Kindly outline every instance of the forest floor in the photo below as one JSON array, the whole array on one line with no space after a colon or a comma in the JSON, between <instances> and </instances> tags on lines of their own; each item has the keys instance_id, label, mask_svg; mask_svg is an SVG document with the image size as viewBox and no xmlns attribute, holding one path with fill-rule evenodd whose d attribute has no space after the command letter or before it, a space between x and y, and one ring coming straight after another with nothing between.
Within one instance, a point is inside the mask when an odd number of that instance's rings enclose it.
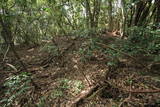
<instances>
[{"instance_id":1,"label":"forest floor","mask_svg":"<svg viewBox=\"0 0 160 107\"><path fill-rule=\"evenodd\" d=\"M20 107L19 104L23 107L27 105L30 107L35 107L35 105L39 107L72 107L70 106L86 107L139 107L143 106L148 107L160 107L160 75L153 75L147 72L145 68L136 61L126 56L119 58L120 64L114 68L110 68L106 63L110 61L107 55L97 50L93 50L91 56L87 56L81 51L88 46L88 40L81 38L56 37L55 39L56 43L51 42L47 44L57 44L58 50L54 51L53 54L43 51L43 47L45 47L45 43L41 44L41 46L33 47L17 47L16 50L25 64L28 70L32 77L34 84L31 85L35 86L27 93L29 95L21 96L21 100L18 104L14 103L15 107ZM13 75L13 73L6 73L5 65L0 65L0 76L1 80L0 82L1 86L2 86L7 76ZM13 64L17 69L21 69L18 73L23 72L21 65L20 67L18 62L13 55L9 54L9 59L8 63ZM5 97L3 94L3 88L5 89L5 87L0 87L1 88L0 95L1 98ZM141 58L141 63L146 63ZM138 59L139 56L135 58Z\"/></svg>"}]
</instances>

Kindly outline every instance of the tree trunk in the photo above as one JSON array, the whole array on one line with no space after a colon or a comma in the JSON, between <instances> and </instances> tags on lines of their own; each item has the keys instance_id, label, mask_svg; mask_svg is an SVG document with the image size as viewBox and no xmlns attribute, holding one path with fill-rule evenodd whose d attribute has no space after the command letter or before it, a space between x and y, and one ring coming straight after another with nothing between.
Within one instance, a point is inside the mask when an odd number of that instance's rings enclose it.
<instances>
[{"instance_id":1,"label":"tree trunk","mask_svg":"<svg viewBox=\"0 0 160 107\"><path fill-rule=\"evenodd\" d=\"M139 19L138 26L142 26L143 24L143 26L147 25L147 22L146 21L148 16L149 16L151 4L152 4L151 1L148 1L145 6L144 10L143 10Z\"/></svg>"},{"instance_id":2,"label":"tree trunk","mask_svg":"<svg viewBox=\"0 0 160 107\"><path fill-rule=\"evenodd\" d=\"M144 1L139 1L136 6L136 11L134 19L134 25L137 26L141 15L143 11L146 6L147 3L142 2Z\"/></svg>"},{"instance_id":3,"label":"tree trunk","mask_svg":"<svg viewBox=\"0 0 160 107\"><path fill-rule=\"evenodd\" d=\"M98 26L99 20L99 16L101 8L101 2L103 1L99 0L97 0L95 1L94 10L94 24L96 29Z\"/></svg>"},{"instance_id":4,"label":"tree trunk","mask_svg":"<svg viewBox=\"0 0 160 107\"><path fill-rule=\"evenodd\" d=\"M109 19L109 30L112 31L113 29L113 23L112 10L113 12L112 8L113 8L112 4L112 0L108 0L109 10L108 9Z\"/></svg>"},{"instance_id":5,"label":"tree trunk","mask_svg":"<svg viewBox=\"0 0 160 107\"><path fill-rule=\"evenodd\" d=\"M122 15L122 20L120 28L120 32L121 34L120 33L121 37L124 35L126 26L126 17L127 19L125 8L125 0L121 0L121 7L122 5L121 9Z\"/></svg>"},{"instance_id":6,"label":"tree trunk","mask_svg":"<svg viewBox=\"0 0 160 107\"><path fill-rule=\"evenodd\" d=\"M91 10L90 5L90 1L88 0L86 0L86 8L85 6L86 10L86 13L89 26L90 27L92 28L93 24L93 19Z\"/></svg>"},{"instance_id":7,"label":"tree trunk","mask_svg":"<svg viewBox=\"0 0 160 107\"><path fill-rule=\"evenodd\" d=\"M11 23L9 21L2 17L1 13L0 15L0 21L2 28L1 35L7 45L9 45L11 50L17 59L20 63L26 72L27 70L27 69L23 62L21 60L18 54L15 50L14 43L12 39L11 27ZM2 13L6 13L8 12L4 12ZM5 15L5 16L9 16L7 15L9 14Z\"/></svg>"},{"instance_id":8,"label":"tree trunk","mask_svg":"<svg viewBox=\"0 0 160 107\"><path fill-rule=\"evenodd\" d=\"M156 24L160 24L160 0L157 0L155 1L157 6L156 5L157 9L156 16L156 21L155 22ZM157 29L160 29L160 25L157 25Z\"/></svg>"},{"instance_id":9,"label":"tree trunk","mask_svg":"<svg viewBox=\"0 0 160 107\"><path fill-rule=\"evenodd\" d=\"M98 27L99 17L101 5L102 0L94 0L93 3L93 9L91 9L91 4L89 0L86 0L86 8L85 6L86 10L87 19L88 23L86 24L89 24L89 28L97 28Z\"/></svg>"}]
</instances>

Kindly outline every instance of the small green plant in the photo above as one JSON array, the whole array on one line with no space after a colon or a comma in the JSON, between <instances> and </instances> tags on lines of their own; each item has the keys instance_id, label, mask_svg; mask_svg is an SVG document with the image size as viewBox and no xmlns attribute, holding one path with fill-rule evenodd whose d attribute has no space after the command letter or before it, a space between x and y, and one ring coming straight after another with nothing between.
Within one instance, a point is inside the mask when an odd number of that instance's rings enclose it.
<instances>
[{"instance_id":1,"label":"small green plant","mask_svg":"<svg viewBox=\"0 0 160 107\"><path fill-rule=\"evenodd\" d=\"M95 52L93 51L100 50L100 47L95 43L99 40L96 38L90 38L89 41L88 41L81 45L83 46L80 48L79 47L78 54L82 55L81 56L81 61L85 62L89 59L91 59L89 58L95 55L93 53Z\"/></svg>"},{"instance_id":2,"label":"small green plant","mask_svg":"<svg viewBox=\"0 0 160 107\"><path fill-rule=\"evenodd\" d=\"M82 81L76 80L62 79L61 81L60 79L60 83L59 86L55 89L53 90L50 97L53 99L59 98L64 96L65 94L65 92L70 91L73 93L71 94L77 94L82 91L83 88L84 90L84 83L83 85Z\"/></svg>"},{"instance_id":3,"label":"small green plant","mask_svg":"<svg viewBox=\"0 0 160 107\"><path fill-rule=\"evenodd\" d=\"M62 90L60 89L57 89L53 90L53 91L51 95L52 100L53 99L61 97L64 95Z\"/></svg>"},{"instance_id":4,"label":"small green plant","mask_svg":"<svg viewBox=\"0 0 160 107\"><path fill-rule=\"evenodd\" d=\"M46 97L41 97L39 101L36 105L38 106L36 107L45 107L46 103Z\"/></svg>"},{"instance_id":5,"label":"small green plant","mask_svg":"<svg viewBox=\"0 0 160 107\"><path fill-rule=\"evenodd\" d=\"M110 66L111 68L111 66L114 67L118 66L119 62L118 58L122 56L121 55L119 52L109 49L104 50L104 53L107 54L107 58L110 60L106 62L106 65ZM116 49L117 48L115 44L111 44L113 45L111 45L109 46Z\"/></svg>"},{"instance_id":6,"label":"small green plant","mask_svg":"<svg viewBox=\"0 0 160 107\"><path fill-rule=\"evenodd\" d=\"M77 93L81 92L82 89L84 89L84 85L83 85L82 81L75 80L74 82L73 80L73 86L74 94L79 94Z\"/></svg>"},{"instance_id":7,"label":"small green plant","mask_svg":"<svg viewBox=\"0 0 160 107\"><path fill-rule=\"evenodd\" d=\"M80 48L78 52L81 56L81 60L82 62L86 62L89 57L93 56L92 52L93 54L93 50L91 50L91 49L87 47L88 48Z\"/></svg>"},{"instance_id":8,"label":"small green plant","mask_svg":"<svg viewBox=\"0 0 160 107\"><path fill-rule=\"evenodd\" d=\"M12 105L15 101L18 102L20 101L21 97L21 96L25 95L27 91L31 88L30 86L30 82L31 82L29 74L25 72L22 73L18 75L14 75L7 78L4 84L4 85L7 89L5 91L5 98L0 101L0 103L2 106L3 107L7 107Z\"/></svg>"},{"instance_id":9,"label":"small green plant","mask_svg":"<svg viewBox=\"0 0 160 107\"><path fill-rule=\"evenodd\" d=\"M53 90L50 97L53 99L62 97L64 95L64 91L70 88L69 84L70 80L66 79L63 79L59 81L59 86L55 89Z\"/></svg>"},{"instance_id":10,"label":"small green plant","mask_svg":"<svg viewBox=\"0 0 160 107\"><path fill-rule=\"evenodd\" d=\"M60 81L60 86L62 89L66 89L70 88L69 85L70 80L66 79L64 79Z\"/></svg>"},{"instance_id":11,"label":"small green plant","mask_svg":"<svg viewBox=\"0 0 160 107\"><path fill-rule=\"evenodd\" d=\"M58 49L58 47L57 47L52 44L44 44L46 45L39 50L42 51L47 52L51 54L58 55L59 54Z\"/></svg>"},{"instance_id":12,"label":"small green plant","mask_svg":"<svg viewBox=\"0 0 160 107\"><path fill-rule=\"evenodd\" d=\"M83 83L81 82L83 81L76 80L72 80L64 79L61 81L60 88L62 89L66 89L64 90L69 89L73 90L74 94L76 94L80 92L84 87Z\"/></svg>"},{"instance_id":13,"label":"small green plant","mask_svg":"<svg viewBox=\"0 0 160 107\"><path fill-rule=\"evenodd\" d=\"M133 81L130 77L129 79L125 81L128 86L132 84L133 82Z\"/></svg>"}]
</instances>

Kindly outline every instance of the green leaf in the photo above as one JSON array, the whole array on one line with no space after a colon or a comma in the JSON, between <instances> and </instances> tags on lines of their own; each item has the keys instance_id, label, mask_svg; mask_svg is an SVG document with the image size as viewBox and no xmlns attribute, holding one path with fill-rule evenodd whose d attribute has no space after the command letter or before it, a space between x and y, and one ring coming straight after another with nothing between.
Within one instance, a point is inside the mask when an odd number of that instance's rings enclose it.
<instances>
[{"instance_id":1,"label":"green leaf","mask_svg":"<svg viewBox=\"0 0 160 107\"><path fill-rule=\"evenodd\" d=\"M37 4L37 0L32 0L30 1L34 4Z\"/></svg>"}]
</instances>

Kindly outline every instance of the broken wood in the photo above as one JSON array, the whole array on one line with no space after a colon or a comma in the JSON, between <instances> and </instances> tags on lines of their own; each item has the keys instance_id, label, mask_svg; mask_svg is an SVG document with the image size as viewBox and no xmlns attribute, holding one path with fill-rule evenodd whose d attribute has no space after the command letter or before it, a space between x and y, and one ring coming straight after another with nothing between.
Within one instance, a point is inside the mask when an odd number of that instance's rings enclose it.
<instances>
[{"instance_id":1,"label":"broken wood","mask_svg":"<svg viewBox=\"0 0 160 107\"><path fill-rule=\"evenodd\" d=\"M75 107L82 101L89 96L95 91L96 91L96 90L98 87L98 85L90 87L89 88L83 91L77 96L75 96L77 97L72 100L74 101L69 101L67 104L68 107Z\"/></svg>"}]
</instances>

